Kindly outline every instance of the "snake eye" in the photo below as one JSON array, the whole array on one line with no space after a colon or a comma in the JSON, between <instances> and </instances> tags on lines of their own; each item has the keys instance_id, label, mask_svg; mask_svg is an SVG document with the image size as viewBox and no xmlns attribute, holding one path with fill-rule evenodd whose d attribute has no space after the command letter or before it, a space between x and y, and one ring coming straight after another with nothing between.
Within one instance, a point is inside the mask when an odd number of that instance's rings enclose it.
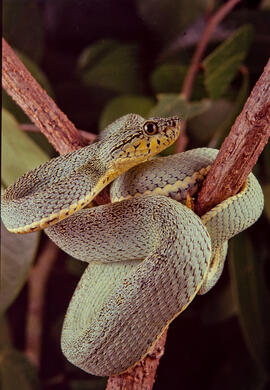
<instances>
[{"instance_id":1,"label":"snake eye","mask_svg":"<svg viewBox=\"0 0 270 390\"><path fill-rule=\"evenodd\" d=\"M155 122L149 121L144 124L143 128L147 135L153 135L157 133L158 131L158 126Z\"/></svg>"}]
</instances>

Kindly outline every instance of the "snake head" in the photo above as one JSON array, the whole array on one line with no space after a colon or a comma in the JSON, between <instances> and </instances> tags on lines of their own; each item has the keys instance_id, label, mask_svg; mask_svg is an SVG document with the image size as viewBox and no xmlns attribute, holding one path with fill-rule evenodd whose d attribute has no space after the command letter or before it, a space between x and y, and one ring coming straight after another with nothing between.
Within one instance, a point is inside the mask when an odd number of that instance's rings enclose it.
<instances>
[{"instance_id":1,"label":"snake head","mask_svg":"<svg viewBox=\"0 0 270 390\"><path fill-rule=\"evenodd\" d=\"M117 171L118 175L139 164L148 160L174 143L180 134L180 130L181 120L175 116L166 118L154 117L146 120L135 114L129 114L123 117L124 121L119 129L113 133L110 137L106 137L106 145L112 145L108 154L110 157L110 167L113 171Z\"/></svg>"}]
</instances>

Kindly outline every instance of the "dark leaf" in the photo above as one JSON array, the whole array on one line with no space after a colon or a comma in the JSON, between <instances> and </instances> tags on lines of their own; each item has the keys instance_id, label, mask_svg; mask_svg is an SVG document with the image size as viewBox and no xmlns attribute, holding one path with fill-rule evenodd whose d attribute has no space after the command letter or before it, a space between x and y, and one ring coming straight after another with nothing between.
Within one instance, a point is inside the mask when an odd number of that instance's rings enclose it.
<instances>
[{"instance_id":1,"label":"dark leaf","mask_svg":"<svg viewBox=\"0 0 270 390\"><path fill-rule=\"evenodd\" d=\"M238 308L239 318L245 340L251 354L258 364L266 373L270 373L270 314L269 310L270 304L270 296L265 284L264 261L262 254L253 247L246 233L240 235L233 239L231 248L230 268L233 284L236 303Z\"/></svg>"},{"instance_id":2,"label":"dark leaf","mask_svg":"<svg viewBox=\"0 0 270 390\"><path fill-rule=\"evenodd\" d=\"M157 95L158 103L150 110L149 116L156 116L165 117L169 116L178 115L182 119L186 120L196 116L206 111L210 108L211 104L209 100L205 99L200 101L187 102L184 96L179 94L174 94L161 94Z\"/></svg>"},{"instance_id":3,"label":"dark leaf","mask_svg":"<svg viewBox=\"0 0 270 390\"><path fill-rule=\"evenodd\" d=\"M13 182L20 176L26 172L36 167L42 163L48 160L48 157L43 150L20 129L16 120L8 111L2 109L2 181L6 187Z\"/></svg>"},{"instance_id":4,"label":"dark leaf","mask_svg":"<svg viewBox=\"0 0 270 390\"><path fill-rule=\"evenodd\" d=\"M203 60L203 65L205 72L205 85L210 97L213 99L217 99L224 95L239 70L239 68L246 56L253 38L253 29L251 25L245 25L240 28L228 39L216 49L207 57Z\"/></svg>"},{"instance_id":5,"label":"dark leaf","mask_svg":"<svg viewBox=\"0 0 270 390\"><path fill-rule=\"evenodd\" d=\"M213 101L211 107L205 112L190 120L188 124L188 130L190 135L194 138L197 143L204 145L214 136L216 136L217 130L220 126L224 124L227 119L230 115L233 107L233 103L227 100L223 99L216 100L218 101Z\"/></svg>"},{"instance_id":6,"label":"dark leaf","mask_svg":"<svg viewBox=\"0 0 270 390\"><path fill-rule=\"evenodd\" d=\"M29 362L25 356L21 353L11 348L5 347L0 349L0 378L1 390L38 390L40 386L36 370Z\"/></svg>"},{"instance_id":7,"label":"dark leaf","mask_svg":"<svg viewBox=\"0 0 270 390\"><path fill-rule=\"evenodd\" d=\"M112 40L103 40L85 49L81 55L78 62L78 69L84 83L89 86L101 87L119 93L140 93L144 90L142 75L142 64L140 50L138 46L134 44L122 44Z\"/></svg>"},{"instance_id":8,"label":"dark leaf","mask_svg":"<svg viewBox=\"0 0 270 390\"><path fill-rule=\"evenodd\" d=\"M111 123L118 118L126 114L131 113L135 113L140 115L144 117L148 117L148 113L155 103L154 99L142 96L130 95L122 95L115 98L110 101L106 106L101 116L99 126L100 130L104 129L107 125Z\"/></svg>"},{"instance_id":9,"label":"dark leaf","mask_svg":"<svg viewBox=\"0 0 270 390\"><path fill-rule=\"evenodd\" d=\"M28 277L28 275L31 265L34 261L38 246L41 233L37 232L25 235L15 234L10 232L5 228L3 223L1 221L1 290L0 313L2 313L10 306L21 290Z\"/></svg>"},{"instance_id":10,"label":"dark leaf","mask_svg":"<svg viewBox=\"0 0 270 390\"><path fill-rule=\"evenodd\" d=\"M188 70L188 66L177 64L162 64L154 70L151 76L151 84L153 89L156 94L163 93L176 93L180 92L185 77ZM192 95L191 99L198 100L206 96L207 95L205 89L203 81L203 76L199 73L196 78L194 84L192 91Z\"/></svg>"}]
</instances>

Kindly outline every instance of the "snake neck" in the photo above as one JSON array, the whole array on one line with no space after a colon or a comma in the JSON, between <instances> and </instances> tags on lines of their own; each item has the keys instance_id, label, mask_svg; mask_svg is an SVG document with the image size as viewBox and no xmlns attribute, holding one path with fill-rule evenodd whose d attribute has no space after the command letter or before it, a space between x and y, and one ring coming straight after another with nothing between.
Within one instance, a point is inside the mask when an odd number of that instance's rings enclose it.
<instances>
[{"instance_id":1,"label":"snake neck","mask_svg":"<svg viewBox=\"0 0 270 390\"><path fill-rule=\"evenodd\" d=\"M159 152L157 149L156 153L150 142L137 132L126 141L121 142L117 139L117 135L113 135L107 138L106 137L106 142L100 141L97 145L98 150L95 158L105 169L107 177L108 176L113 180L130 169L152 158L152 156Z\"/></svg>"}]
</instances>

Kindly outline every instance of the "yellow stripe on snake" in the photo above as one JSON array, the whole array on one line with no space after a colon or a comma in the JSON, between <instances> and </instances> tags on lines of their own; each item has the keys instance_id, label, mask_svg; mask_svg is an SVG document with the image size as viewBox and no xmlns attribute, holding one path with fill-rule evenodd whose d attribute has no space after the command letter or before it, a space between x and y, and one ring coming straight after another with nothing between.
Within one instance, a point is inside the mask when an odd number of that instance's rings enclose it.
<instances>
[{"instance_id":1,"label":"yellow stripe on snake","mask_svg":"<svg viewBox=\"0 0 270 390\"><path fill-rule=\"evenodd\" d=\"M239 193L218 205L200 218L184 204L188 196L195 196L217 154L217 150L206 148L196 149L167 157L151 158L175 141L180 134L180 120L176 118L152 118L146 121L136 114L129 114L116 121L106 129L100 141L72 153L53 159L21 177L2 196L2 218L9 231L20 233L33 231L45 228L48 236L61 248L74 257L89 263L78 285L70 303L64 323L61 343L64 354L75 365L92 374L106 376L122 372L140 360L150 349L170 322L186 308L197 294L205 293L214 286L221 274L226 256L228 240L255 222L263 210L263 195L259 184L253 174L249 175L245 184ZM112 203L91 208L85 207L106 185L113 181L110 190Z\"/></svg>"}]
</instances>

